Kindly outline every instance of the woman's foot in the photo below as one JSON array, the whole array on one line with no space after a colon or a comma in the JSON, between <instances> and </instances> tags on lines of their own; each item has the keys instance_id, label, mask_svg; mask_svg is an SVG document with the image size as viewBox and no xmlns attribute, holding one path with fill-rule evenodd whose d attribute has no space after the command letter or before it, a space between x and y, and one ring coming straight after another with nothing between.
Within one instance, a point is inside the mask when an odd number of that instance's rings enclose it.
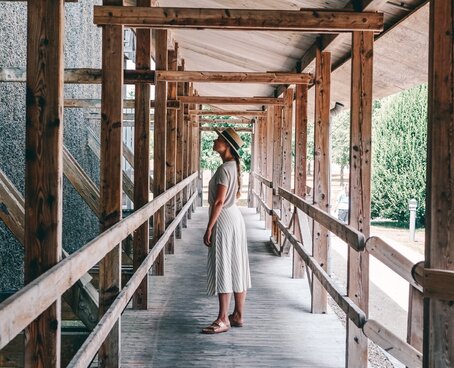
<instances>
[{"instance_id":1,"label":"woman's foot","mask_svg":"<svg viewBox=\"0 0 454 368\"><path fill-rule=\"evenodd\" d=\"M230 324L228 324L219 319L216 319L211 325L206 327L202 329L202 333L207 334L216 334L226 332L230 329Z\"/></svg>"},{"instance_id":2,"label":"woman's foot","mask_svg":"<svg viewBox=\"0 0 454 368\"><path fill-rule=\"evenodd\" d=\"M243 320L239 316L235 314L232 314L228 316L230 324L233 327L243 327Z\"/></svg>"}]
</instances>

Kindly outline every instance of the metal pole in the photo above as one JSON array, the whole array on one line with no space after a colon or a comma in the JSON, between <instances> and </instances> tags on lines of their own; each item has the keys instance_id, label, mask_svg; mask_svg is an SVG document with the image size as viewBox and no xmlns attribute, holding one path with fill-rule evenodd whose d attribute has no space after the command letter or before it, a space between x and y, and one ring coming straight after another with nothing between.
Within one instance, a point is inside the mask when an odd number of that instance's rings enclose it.
<instances>
[{"instance_id":1,"label":"metal pole","mask_svg":"<svg viewBox=\"0 0 454 368\"><path fill-rule=\"evenodd\" d=\"M415 241L415 230L416 214L417 204L417 200L413 198L409 200L410 222L409 220L410 241Z\"/></svg>"}]
</instances>

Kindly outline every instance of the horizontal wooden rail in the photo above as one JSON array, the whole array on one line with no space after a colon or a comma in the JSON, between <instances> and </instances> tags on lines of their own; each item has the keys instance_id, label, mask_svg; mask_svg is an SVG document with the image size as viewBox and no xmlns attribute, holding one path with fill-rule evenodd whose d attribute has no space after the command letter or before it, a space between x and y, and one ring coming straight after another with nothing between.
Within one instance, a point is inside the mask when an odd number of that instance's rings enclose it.
<instances>
[{"instance_id":1,"label":"horizontal wooden rail","mask_svg":"<svg viewBox=\"0 0 454 368\"><path fill-rule=\"evenodd\" d=\"M90 108L101 109L101 99L64 99L64 107L69 108ZM167 109L179 109L181 104L179 100L167 100ZM123 108L127 108L134 109L135 107L135 99L124 99L123 102ZM150 100L150 107L153 108L155 107L155 100Z\"/></svg>"},{"instance_id":2,"label":"horizontal wooden rail","mask_svg":"<svg viewBox=\"0 0 454 368\"><path fill-rule=\"evenodd\" d=\"M414 265L412 271L412 275L417 284L422 286L424 297L450 301L454 301L454 270L424 268L424 262L422 261Z\"/></svg>"},{"instance_id":3,"label":"horizontal wooden rail","mask_svg":"<svg viewBox=\"0 0 454 368\"><path fill-rule=\"evenodd\" d=\"M131 234L159 209L186 186L196 180L198 173L196 172L155 198L149 203L116 224L37 278L6 300L0 304L0 349L2 348L34 320L91 268L97 263L121 241Z\"/></svg>"},{"instance_id":4,"label":"horizontal wooden rail","mask_svg":"<svg viewBox=\"0 0 454 368\"><path fill-rule=\"evenodd\" d=\"M267 179L261 175L255 172L252 172L253 177L265 185L270 188L273 188L273 182L271 180Z\"/></svg>"},{"instance_id":5,"label":"horizontal wooden rail","mask_svg":"<svg viewBox=\"0 0 454 368\"><path fill-rule=\"evenodd\" d=\"M331 279L324 269L319 264L309 253L304 247L281 221L277 221L278 226L284 235L298 253L320 282L334 300L345 313L347 316L357 327L362 328L366 321L366 315L352 300L342 293L342 292L338 287Z\"/></svg>"},{"instance_id":6,"label":"horizontal wooden rail","mask_svg":"<svg viewBox=\"0 0 454 368\"><path fill-rule=\"evenodd\" d=\"M173 233L185 214L189 209L198 194L194 193L172 222L167 228L164 233L150 251L145 259L122 290L91 333L80 348L67 367L70 368L83 368L88 367L105 339L112 328L117 321L140 284L147 273L152 266L155 260Z\"/></svg>"},{"instance_id":7,"label":"horizontal wooden rail","mask_svg":"<svg viewBox=\"0 0 454 368\"><path fill-rule=\"evenodd\" d=\"M309 84L313 83L313 76L308 73L263 72L233 72L221 71L217 72L201 71L164 71L158 70L156 73L156 81L181 82L214 83L247 83L270 84ZM283 98L266 98L265 102L259 103L265 105L272 104L283 104ZM206 99L209 97L191 96L184 97L185 103L198 103L193 101L201 99ZM213 102L199 102L200 103L222 103L220 102L215 102L218 98L224 101L228 101L230 97L215 97ZM258 97L238 98L241 99L260 99Z\"/></svg>"},{"instance_id":8,"label":"horizontal wooden rail","mask_svg":"<svg viewBox=\"0 0 454 368\"><path fill-rule=\"evenodd\" d=\"M205 104L238 105L283 105L284 103L283 98L261 97L234 97L212 96L182 96L177 99L183 103Z\"/></svg>"},{"instance_id":9,"label":"horizontal wooden rail","mask_svg":"<svg viewBox=\"0 0 454 368\"><path fill-rule=\"evenodd\" d=\"M374 320L367 320L362 329L365 335L372 341L391 355L397 359L407 367L416 368L422 367L422 353L400 338L378 322Z\"/></svg>"},{"instance_id":10,"label":"horizontal wooden rail","mask_svg":"<svg viewBox=\"0 0 454 368\"><path fill-rule=\"evenodd\" d=\"M417 289L422 292L422 288L414 279L412 275L412 271L415 263L411 261L389 244L379 237L374 236L367 239L366 244L366 249L369 253L388 267L408 282Z\"/></svg>"},{"instance_id":11,"label":"horizontal wooden rail","mask_svg":"<svg viewBox=\"0 0 454 368\"><path fill-rule=\"evenodd\" d=\"M262 110L256 111L247 110L243 111L239 110L217 110L213 111L203 110L190 110L189 115L211 116L264 116L268 113L267 112Z\"/></svg>"},{"instance_id":12,"label":"horizontal wooden rail","mask_svg":"<svg viewBox=\"0 0 454 368\"><path fill-rule=\"evenodd\" d=\"M236 127L235 130L237 132L247 132L252 133L253 129L252 128L244 127ZM200 127L200 131L215 131L215 128L217 127Z\"/></svg>"},{"instance_id":13,"label":"horizontal wooden rail","mask_svg":"<svg viewBox=\"0 0 454 368\"><path fill-rule=\"evenodd\" d=\"M64 83L69 84L102 84L102 69L84 68L78 68L76 69L64 69ZM154 84L155 78L155 71L151 70L124 70L124 84L130 84L143 83ZM26 82L26 68L0 68L0 82Z\"/></svg>"},{"instance_id":14,"label":"horizontal wooden rail","mask_svg":"<svg viewBox=\"0 0 454 368\"><path fill-rule=\"evenodd\" d=\"M200 118L199 123L204 124L255 124L255 119L241 118L219 119L210 119L204 118L206 119L201 119Z\"/></svg>"},{"instance_id":15,"label":"horizontal wooden rail","mask_svg":"<svg viewBox=\"0 0 454 368\"><path fill-rule=\"evenodd\" d=\"M252 194L256 197L259 202L259 203L265 210L268 215L272 216L273 214L273 209L270 208L263 200L258 193L257 194L255 190L252 190Z\"/></svg>"},{"instance_id":16,"label":"horizontal wooden rail","mask_svg":"<svg viewBox=\"0 0 454 368\"><path fill-rule=\"evenodd\" d=\"M358 252L365 250L365 236L360 232L345 224L321 209L309 203L302 198L281 187L278 187L279 195L294 205L327 229L346 242L351 247Z\"/></svg>"},{"instance_id":17,"label":"horizontal wooden rail","mask_svg":"<svg viewBox=\"0 0 454 368\"><path fill-rule=\"evenodd\" d=\"M325 32L378 31L383 30L383 14L374 12L355 12L339 10L315 9L287 10L236 9L190 8L149 7L94 6L94 23L98 25L122 25L135 27L166 28L218 29L227 30L287 31L299 31L321 33Z\"/></svg>"}]
</instances>

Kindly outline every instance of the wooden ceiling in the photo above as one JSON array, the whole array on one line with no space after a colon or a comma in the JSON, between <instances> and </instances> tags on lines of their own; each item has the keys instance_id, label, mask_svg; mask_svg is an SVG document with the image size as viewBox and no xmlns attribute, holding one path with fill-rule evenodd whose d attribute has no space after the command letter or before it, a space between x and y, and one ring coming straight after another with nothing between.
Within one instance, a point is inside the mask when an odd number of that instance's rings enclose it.
<instances>
[{"instance_id":1,"label":"wooden ceiling","mask_svg":"<svg viewBox=\"0 0 454 368\"><path fill-rule=\"evenodd\" d=\"M284 72L295 71L297 64L303 59L304 72L312 72L314 68L310 51L316 41L325 42L332 35L322 35L292 32L225 31L217 30L183 30L172 30L172 37L179 45L180 56L185 59L186 69L198 71L251 71L255 72L276 71ZM385 14L385 31L376 37L374 52L374 99L395 93L426 81L427 77L428 29L428 9L427 0L362 0L363 8L369 11L379 11ZM259 1L251 0L194 0L190 2L186 0L159 0L159 6L171 7L222 8L245 9L266 9L297 10L301 8L322 8L333 9L352 8L351 2L347 0L276 1L270 0ZM331 103L342 102L345 106L349 106L350 82L350 66L349 59L351 40L350 34L339 34L326 50L332 52L332 80ZM195 83L194 87L202 96L256 96L271 97L275 95L276 86L257 84L249 84ZM256 109L261 107L256 105L229 106L215 105L221 108L230 109Z\"/></svg>"}]
</instances>

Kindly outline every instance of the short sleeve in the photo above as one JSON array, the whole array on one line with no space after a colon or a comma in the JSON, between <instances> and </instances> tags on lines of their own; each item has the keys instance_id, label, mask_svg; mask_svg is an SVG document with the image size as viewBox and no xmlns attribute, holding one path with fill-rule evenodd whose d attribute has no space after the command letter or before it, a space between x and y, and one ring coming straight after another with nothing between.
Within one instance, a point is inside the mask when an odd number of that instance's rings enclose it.
<instances>
[{"instance_id":1,"label":"short sleeve","mask_svg":"<svg viewBox=\"0 0 454 368\"><path fill-rule=\"evenodd\" d=\"M227 187L229 186L229 177L226 169L222 166L218 169L216 176L215 184L217 185L219 184L223 185Z\"/></svg>"}]
</instances>

